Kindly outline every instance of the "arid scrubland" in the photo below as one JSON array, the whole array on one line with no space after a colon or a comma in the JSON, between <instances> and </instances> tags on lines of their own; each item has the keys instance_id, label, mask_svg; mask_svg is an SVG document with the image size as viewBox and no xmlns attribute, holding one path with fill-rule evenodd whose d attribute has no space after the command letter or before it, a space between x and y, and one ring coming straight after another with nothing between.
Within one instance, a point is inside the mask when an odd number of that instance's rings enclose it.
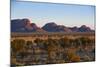
<instances>
[{"instance_id":1,"label":"arid scrubland","mask_svg":"<svg viewBox=\"0 0 100 67\"><path fill-rule=\"evenodd\" d=\"M75 35L71 34L65 35L66 34L62 35L54 35L56 34L48 35L41 35L37 34L36 36L36 34L30 35L30 34L26 36L27 35L20 35L22 34L18 35L19 34L13 35L12 33L11 40L11 64L12 66L17 65L29 65L50 64L62 63L77 62L94 61L95 59L95 38L94 33L92 34L88 34L90 35L84 34L79 34Z\"/></svg>"}]
</instances>

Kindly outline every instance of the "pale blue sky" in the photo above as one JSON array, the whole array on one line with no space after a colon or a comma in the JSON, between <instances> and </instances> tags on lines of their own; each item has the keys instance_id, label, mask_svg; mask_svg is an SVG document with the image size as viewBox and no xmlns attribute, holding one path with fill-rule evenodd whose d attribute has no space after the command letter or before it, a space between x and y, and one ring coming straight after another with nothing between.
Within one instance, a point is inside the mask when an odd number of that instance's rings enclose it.
<instances>
[{"instance_id":1,"label":"pale blue sky","mask_svg":"<svg viewBox=\"0 0 100 67\"><path fill-rule=\"evenodd\" d=\"M11 4L11 19L16 19L29 18L32 22L37 24L37 25L41 27L45 24L49 22L54 22L58 24L64 25L72 27L73 26L78 26L78 27L82 25L86 25L92 28L93 29L94 29L95 19L95 6L83 5L85 6L81 5L73 5L69 4L71 5L65 4L67 5L63 4L58 4L44 3L28 2L22 2L16 1L18 2L12 1Z\"/></svg>"}]
</instances>

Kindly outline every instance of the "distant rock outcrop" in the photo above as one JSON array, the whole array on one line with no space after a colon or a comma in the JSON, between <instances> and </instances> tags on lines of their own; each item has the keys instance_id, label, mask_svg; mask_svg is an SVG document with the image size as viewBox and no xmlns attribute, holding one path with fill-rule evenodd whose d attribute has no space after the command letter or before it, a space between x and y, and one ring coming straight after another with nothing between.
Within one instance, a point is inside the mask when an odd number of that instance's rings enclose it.
<instances>
[{"instance_id":1,"label":"distant rock outcrop","mask_svg":"<svg viewBox=\"0 0 100 67\"><path fill-rule=\"evenodd\" d=\"M75 27L77 26L73 27L67 27L63 25L58 25L54 22L50 22L44 25L42 28L38 27L35 23L30 23L32 22L28 19L13 19L15 20L11 20L11 32L64 32L68 33L73 32L93 32L95 31L91 29L85 25L83 25L80 27Z\"/></svg>"},{"instance_id":2,"label":"distant rock outcrop","mask_svg":"<svg viewBox=\"0 0 100 67\"><path fill-rule=\"evenodd\" d=\"M70 29L74 32L92 32L94 31L85 25L82 25L82 26L78 28L79 27L72 27L68 29Z\"/></svg>"},{"instance_id":3,"label":"distant rock outcrop","mask_svg":"<svg viewBox=\"0 0 100 67\"><path fill-rule=\"evenodd\" d=\"M11 32L46 32L44 30L38 27L35 23L30 23L32 22L28 19L18 19L14 20L11 20Z\"/></svg>"},{"instance_id":4,"label":"distant rock outcrop","mask_svg":"<svg viewBox=\"0 0 100 67\"><path fill-rule=\"evenodd\" d=\"M52 22L46 24L41 28L47 31L48 32L73 32L71 30L63 25L57 25L56 23Z\"/></svg>"},{"instance_id":5,"label":"distant rock outcrop","mask_svg":"<svg viewBox=\"0 0 100 67\"><path fill-rule=\"evenodd\" d=\"M79 32L91 32L92 30L88 27L86 25L82 25L79 29Z\"/></svg>"}]
</instances>

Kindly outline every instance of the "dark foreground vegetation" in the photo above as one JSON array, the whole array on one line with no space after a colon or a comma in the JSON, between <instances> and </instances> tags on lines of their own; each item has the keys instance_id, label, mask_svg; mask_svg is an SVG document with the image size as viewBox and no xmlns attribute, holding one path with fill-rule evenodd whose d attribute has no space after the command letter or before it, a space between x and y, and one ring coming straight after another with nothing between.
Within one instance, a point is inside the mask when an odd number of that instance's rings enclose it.
<instances>
[{"instance_id":1,"label":"dark foreground vegetation","mask_svg":"<svg viewBox=\"0 0 100 67\"><path fill-rule=\"evenodd\" d=\"M84 37L80 37L72 39L67 37L64 38L54 39L49 38L45 40L41 39L38 38L33 41L27 41L23 39L15 39L12 41L11 42L11 65L14 66L19 65L17 66L26 65L33 65L48 64L66 63L76 62L80 62L93 61L95 60L95 39L93 38Z\"/></svg>"}]
</instances>

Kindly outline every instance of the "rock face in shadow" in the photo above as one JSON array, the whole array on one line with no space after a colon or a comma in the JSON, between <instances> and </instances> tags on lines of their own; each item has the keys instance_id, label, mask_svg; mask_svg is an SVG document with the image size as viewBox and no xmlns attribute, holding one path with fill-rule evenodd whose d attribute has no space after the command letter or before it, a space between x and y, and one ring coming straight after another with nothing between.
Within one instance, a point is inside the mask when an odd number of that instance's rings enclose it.
<instances>
[{"instance_id":1,"label":"rock face in shadow","mask_svg":"<svg viewBox=\"0 0 100 67\"><path fill-rule=\"evenodd\" d=\"M79 27L75 27L77 26L71 28L70 26L69 30L70 29L74 32L93 32L95 31L91 29L85 25L82 25L82 26L78 28Z\"/></svg>"},{"instance_id":2,"label":"rock face in shadow","mask_svg":"<svg viewBox=\"0 0 100 67\"><path fill-rule=\"evenodd\" d=\"M88 27L86 25L82 25L79 29L80 32L91 32L92 30Z\"/></svg>"},{"instance_id":3,"label":"rock face in shadow","mask_svg":"<svg viewBox=\"0 0 100 67\"><path fill-rule=\"evenodd\" d=\"M63 25L57 25L56 23L52 22L46 24L41 28L49 32L73 32L71 30Z\"/></svg>"},{"instance_id":4,"label":"rock face in shadow","mask_svg":"<svg viewBox=\"0 0 100 67\"><path fill-rule=\"evenodd\" d=\"M34 23L30 23L32 22L28 19L14 19L16 20L11 20L11 32L46 32L44 30L39 27Z\"/></svg>"}]
</instances>

